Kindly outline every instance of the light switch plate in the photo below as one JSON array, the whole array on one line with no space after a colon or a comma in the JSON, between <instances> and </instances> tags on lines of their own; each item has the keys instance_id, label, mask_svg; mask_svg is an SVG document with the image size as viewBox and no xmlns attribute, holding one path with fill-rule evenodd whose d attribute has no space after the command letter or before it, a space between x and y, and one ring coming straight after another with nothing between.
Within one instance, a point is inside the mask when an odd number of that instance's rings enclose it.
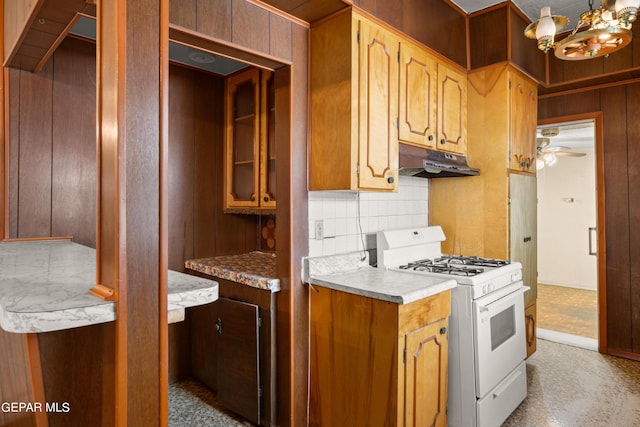
<instances>
[{"instance_id":1,"label":"light switch plate","mask_svg":"<svg viewBox=\"0 0 640 427\"><path fill-rule=\"evenodd\" d=\"M324 227L323 220L316 220L315 223L315 239L318 240L323 240L324 238Z\"/></svg>"}]
</instances>

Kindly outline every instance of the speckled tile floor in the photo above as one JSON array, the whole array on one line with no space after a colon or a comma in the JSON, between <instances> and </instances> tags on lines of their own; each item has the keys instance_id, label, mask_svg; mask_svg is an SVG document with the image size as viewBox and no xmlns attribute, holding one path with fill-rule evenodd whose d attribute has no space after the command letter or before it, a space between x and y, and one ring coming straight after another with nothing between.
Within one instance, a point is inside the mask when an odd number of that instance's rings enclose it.
<instances>
[{"instance_id":1,"label":"speckled tile floor","mask_svg":"<svg viewBox=\"0 0 640 427\"><path fill-rule=\"evenodd\" d=\"M528 396L502 426L507 427L640 427L640 362L605 355L592 351L539 339L537 343L537 351L527 361Z\"/></svg>"},{"instance_id":2,"label":"speckled tile floor","mask_svg":"<svg viewBox=\"0 0 640 427\"><path fill-rule=\"evenodd\" d=\"M536 352L527 361L528 396L507 420L502 427L640 427L640 362L603 355L593 351L539 339ZM184 381L170 386L169 395L169 426L174 427L245 427L253 424L216 409L215 395L195 381Z\"/></svg>"},{"instance_id":3,"label":"speckled tile floor","mask_svg":"<svg viewBox=\"0 0 640 427\"><path fill-rule=\"evenodd\" d=\"M215 394L199 383L195 381L187 380L170 385L169 390L169 427L240 427L253 426L255 425L224 410L218 405Z\"/></svg>"}]
</instances>

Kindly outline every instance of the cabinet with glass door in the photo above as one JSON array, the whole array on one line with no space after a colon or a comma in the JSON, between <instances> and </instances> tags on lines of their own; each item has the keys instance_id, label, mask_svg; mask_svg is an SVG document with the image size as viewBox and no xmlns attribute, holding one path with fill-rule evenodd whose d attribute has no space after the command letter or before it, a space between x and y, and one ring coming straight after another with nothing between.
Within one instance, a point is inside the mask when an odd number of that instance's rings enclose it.
<instances>
[{"instance_id":1,"label":"cabinet with glass door","mask_svg":"<svg viewBox=\"0 0 640 427\"><path fill-rule=\"evenodd\" d=\"M226 212L249 213L273 212L276 206L275 183L275 96L273 72L256 68L252 68L229 77L225 84L226 101L225 116L226 131L225 138L225 192L224 207Z\"/></svg>"}]
</instances>

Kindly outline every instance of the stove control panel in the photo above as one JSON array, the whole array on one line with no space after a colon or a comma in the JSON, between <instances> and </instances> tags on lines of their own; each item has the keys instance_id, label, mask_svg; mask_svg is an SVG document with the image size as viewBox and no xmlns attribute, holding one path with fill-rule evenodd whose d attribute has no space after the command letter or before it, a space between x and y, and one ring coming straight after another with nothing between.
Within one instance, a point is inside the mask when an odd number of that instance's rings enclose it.
<instances>
[{"instance_id":1,"label":"stove control panel","mask_svg":"<svg viewBox=\"0 0 640 427\"><path fill-rule=\"evenodd\" d=\"M482 294L485 295L495 290L495 286L493 282L488 283L482 285Z\"/></svg>"}]
</instances>

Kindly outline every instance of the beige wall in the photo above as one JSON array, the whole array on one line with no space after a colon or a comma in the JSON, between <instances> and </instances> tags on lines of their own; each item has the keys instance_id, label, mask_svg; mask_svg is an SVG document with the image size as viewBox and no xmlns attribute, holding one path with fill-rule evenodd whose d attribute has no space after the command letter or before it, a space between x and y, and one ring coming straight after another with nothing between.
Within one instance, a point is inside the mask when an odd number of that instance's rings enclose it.
<instances>
[{"instance_id":1,"label":"beige wall","mask_svg":"<svg viewBox=\"0 0 640 427\"><path fill-rule=\"evenodd\" d=\"M581 149L574 150L588 153L583 157L559 157L556 164L538 171L538 282L593 290L597 290L597 258L589 254L589 227L596 227L596 198L595 157L593 148Z\"/></svg>"}]
</instances>

